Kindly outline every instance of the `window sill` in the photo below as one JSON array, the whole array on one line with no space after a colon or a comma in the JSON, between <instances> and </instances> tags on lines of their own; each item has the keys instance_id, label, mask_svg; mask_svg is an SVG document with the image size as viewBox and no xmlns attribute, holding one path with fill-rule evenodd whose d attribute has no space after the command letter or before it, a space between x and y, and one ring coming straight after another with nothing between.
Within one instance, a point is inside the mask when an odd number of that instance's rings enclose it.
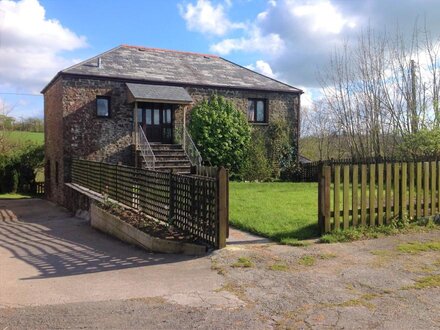
<instances>
[{"instance_id":1,"label":"window sill","mask_svg":"<svg viewBox=\"0 0 440 330\"><path fill-rule=\"evenodd\" d=\"M258 126L267 126L270 124L266 122L247 122L251 125Z\"/></svg>"}]
</instances>

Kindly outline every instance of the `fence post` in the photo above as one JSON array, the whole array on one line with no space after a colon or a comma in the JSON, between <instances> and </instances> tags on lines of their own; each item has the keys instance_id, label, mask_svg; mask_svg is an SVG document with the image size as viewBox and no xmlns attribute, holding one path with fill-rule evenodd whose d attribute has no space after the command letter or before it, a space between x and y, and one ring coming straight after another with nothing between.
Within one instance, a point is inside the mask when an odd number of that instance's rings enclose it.
<instances>
[{"instance_id":1,"label":"fence post","mask_svg":"<svg viewBox=\"0 0 440 330\"><path fill-rule=\"evenodd\" d=\"M330 227L330 190L331 170L331 166L322 165L319 174L318 199L318 213L319 211L318 219L318 223L321 233L325 233L330 232L331 228Z\"/></svg>"},{"instance_id":2,"label":"fence post","mask_svg":"<svg viewBox=\"0 0 440 330\"><path fill-rule=\"evenodd\" d=\"M171 169L170 171L169 174L169 204L168 217L168 221L171 225L173 223L174 213L174 206L176 199L175 192L176 194L174 175Z\"/></svg>"},{"instance_id":3,"label":"fence post","mask_svg":"<svg viewBox=\"0 0 440 330\"><path fill-rule=\"evenodd\" d=\"M228 231L228 202L227 189L228 175L227 171L224 167L220 167L217 172L217 184L218 216L217 214L218 219L217 248L224 248L226 245L226 239Z\"/></svg>"}]
</instances>

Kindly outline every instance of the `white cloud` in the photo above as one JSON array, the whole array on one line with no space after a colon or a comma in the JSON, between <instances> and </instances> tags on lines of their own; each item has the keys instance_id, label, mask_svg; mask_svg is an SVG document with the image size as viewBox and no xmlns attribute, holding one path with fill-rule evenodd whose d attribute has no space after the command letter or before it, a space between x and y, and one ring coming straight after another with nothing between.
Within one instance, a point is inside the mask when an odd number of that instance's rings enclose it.
<instances>
[{"instance_id":1,"label":"white cloud","mask_svg":"<svg viewBox=\"0 0 440 330\"><path fill-rule=\"evenodd\" d=\"M314 33L327 34L329 33L336 34L340 34L344 27L355 28L356 26L356 19L352 17L344 17L342 13L328 0L325 0L314 3L308 3L297 5L297 1L288 1L287 4L290 8L291 13L303 21Z\"/></svg>"},{"instance_id":2,"label":"white cloud","mask_svg":"<svg viewBox=\"0 0 440 330\"><path fill-rule=\"evenodd\" d=\"M274 33L267 34L263 35L257 27L252 28L250 33L244 37L237 38L225 39L215 44L211 45L210 50L214 52L218 53L222 55L227 55L233 51L256 52L260 52L266 54L274 55L279 53L283 51L285 46L284 42L278 34Z\"/></svg>"},{"instance_id":3,"label":"white cloud","mask_svg":"<svg viewBox=\"0 0 440 330\"><path fill-rule=\"evenodd\" d=\"M270 65L266 62L262 60L257 60L255 64L251 64L245 67L247 68L260 73L264 75L272 78L276 78L277 76L273 71Z\"/></svg>"},{"instance_id":4,"label":"white cloud","mask_svg":"<svg viewBox=\"0 0 440 330\"><path fill-rule=\"evenodd\" d=\"M70 51L87 46L85 37L77 35L62 25L58 20L45 18L45 8L36 0L23 0L19 1L3 0L0 3L0 44L0 87L16 91L39 92L44 85L61 69L71 65L75 62L60 55L64 51Z\"/></svg>"},{"instance_id":5,"label":"white cloud","mask_svg":"<svg viewBox=\"0 0 440 330\"><path fill-rule=\"evenodd\" d=\"M179 5L180 14L186 22L188 30L210 35L222 36L232 30L245 28L245 24L241 23L232 23L227 17L224 6L221 4L214 5L208 0L197 0L197 3L194 5L191 3L184 5ZM226 1L226 6L229 7L233 4L229 1Z\"/></svg>"}]
</instances>

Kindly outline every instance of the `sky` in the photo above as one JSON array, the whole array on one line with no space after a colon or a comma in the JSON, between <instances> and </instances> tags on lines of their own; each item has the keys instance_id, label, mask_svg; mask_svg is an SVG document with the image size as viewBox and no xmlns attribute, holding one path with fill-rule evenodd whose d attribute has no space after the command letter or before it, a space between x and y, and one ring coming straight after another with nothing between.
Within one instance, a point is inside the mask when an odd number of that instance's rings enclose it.
<instances>
[{"instance_id":1,"label":"sky","mask_svg":"<svg viewBox=\"0 0 440 330\"><path fill-rule=\"evenodd\" d=\"M17 118L34 117L43 117L43 98L40 91L60 70L122 44L215 54L304 90L301 103L306 106L319 96L319 71L324 70L332 52L341 48L344 43L354 41L361 31L370 28L380 32L398 28L409 36L416 21L421 22L435 35L440 35L440 0L176 0L0 0L0 109L11 109L9 114Z\"/></svg>"}]
</instances>

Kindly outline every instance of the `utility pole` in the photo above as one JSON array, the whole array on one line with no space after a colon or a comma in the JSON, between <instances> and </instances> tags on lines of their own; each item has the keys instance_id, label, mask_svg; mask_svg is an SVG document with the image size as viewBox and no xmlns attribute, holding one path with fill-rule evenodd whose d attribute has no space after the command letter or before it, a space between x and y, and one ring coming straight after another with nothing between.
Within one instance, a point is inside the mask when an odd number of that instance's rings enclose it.
<instances>
[{"instance_id":1,"label":"utility pole","mask_svg":"<svg viewBox=\"0 0 440 330\"><path fill-rule=\"evenodd\" d=\"M416 92L416 78L415 65L415 61L411 59L410 63L411 85L411 98L410 105L411 127L411 132L415 134L418 130L418 117L417 113Z\"/></svg>"}]
</instances>

